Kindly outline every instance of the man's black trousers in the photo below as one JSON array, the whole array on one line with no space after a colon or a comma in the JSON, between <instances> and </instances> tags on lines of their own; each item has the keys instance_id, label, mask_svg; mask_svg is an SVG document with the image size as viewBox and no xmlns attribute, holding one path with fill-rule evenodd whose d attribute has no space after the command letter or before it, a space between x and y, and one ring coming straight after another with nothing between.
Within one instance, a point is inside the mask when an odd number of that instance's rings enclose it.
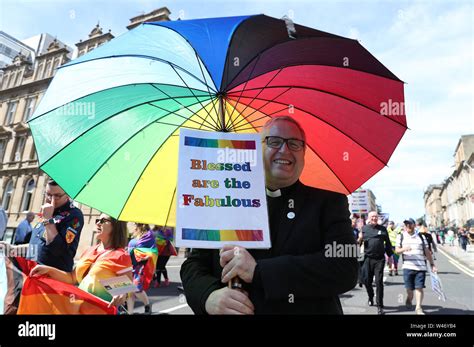
<instances>
[{"instance_id":1,"label":"man's black trousers","mask_svg":"<svg viewBox=\"0 0 474 347\"><path fill-rule=\"evenodd\" d=\"M367 267L367 280L366 287L369 299L369 300L373 300L374 295L374 291L372 285L374 275L375 275L376 293L376 303L378 307L383 307L383 275L385 262L385 258L379 259L368 258L367 257L365 261L369 263L364 265L368 266Z\"/></svg>"}]
</instances>

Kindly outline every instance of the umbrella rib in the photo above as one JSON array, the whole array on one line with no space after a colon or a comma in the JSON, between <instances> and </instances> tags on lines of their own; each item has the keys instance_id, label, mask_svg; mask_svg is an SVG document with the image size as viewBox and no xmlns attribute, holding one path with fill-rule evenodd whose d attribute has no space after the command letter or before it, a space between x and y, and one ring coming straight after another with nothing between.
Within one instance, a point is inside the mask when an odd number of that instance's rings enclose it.
<instances>
[{"instance_id":1,"label":"umbrella rib","mask_svg":"<svg viewBox=\"0 0 474 347\"><path fill-rule=\"evenodd\" d=\"M92 127L83 132L77 136L71 141L64 146L57 152L49 158L43 163L41 164L41 168L42 167L51 160L62 151L71 144L91 130L103 123L124 112L126 112L137 107L142 106L151 102L161 101L162 100L168 100L165 98L163 99L157 99L140 103L136 105L127 108L113 114L106 118L105 118L96 124ZM182 96L184 97L178 97L180 98L191 98L191 96ZM198 103L195 103L191 105L195 105Z\"/></svg>"},{"instance_id":2,"label":"umbrella rib","mask_svg":"<svg viewBox=\"0 0 474 347\"><path fill-rule=\"evenodd\" d=\"M337 179L344 187L349 195L351 192L341 179L328 164L315 150L313 147L308 144L307 145L317 157L321 158L320 159L326 166L334 175Z\"/></svg>"},{"instance_id":3,"label":"umbrella rib","mask_svg":"<svg viewBox=\"0 0 474 347\"><path fill-rule=\"evenodd\" d=\"M186 41L192 50L195 52L196 56L200 57L199 56L196 50L189 40L187 40L189 39L175 29L170 27L168 27L166 28L174 32ZM208 73L214 86L217 87L217 86L209 70L203 60L202 63L206 69L206 70ZM147 23L143 23L145 24L158 25L150 22L149 22ZM211 88L215 91L213 92L217 92L218 91L214 88Z\"/></svg>"},{"instance_id":4,"label":"umbrella rib","mask_svg":"<svg viewBox=\"0 0 474 347\"><path fill-rule=\"evenodd\" d=\"M344 187L347 191L347 192L349 195L351 191L348 188L340 178L328 164L313 148L312 146L308 145L308 146L316 156L320 158L320 159L329 170L333 173L336 178ZM249 121L249 124L253 127L251 128L247 128L239 129L240 131L247 130L257 130L257 128L261 128L264 126L253 126ZM382 168L377 171L377 172L381 170L383 167Z\"/></svg>"},{"instance_id":5,"label":"umbrella rib","mask_svg":"<svg viewBox=\"0 0 474 347\"><path fill-rule=\"evenodd\" d=\"M229 130L234 132L235 130L235 126L234 119L232 119L232 114L229 117L230 123L231 123L230 126ZM225 98L225 104L228 105L226 104L230 105L231 108L233 108L232 111L233 114L234 109L235 111L235 106L230 103L229 103L227 98ZM227 106L226 107L227 109Z\"/></svg>"},{"instance_id":6,"label":"umbrella rib","mask_svg":"<svg viewBox=\"0 0 474 347\"><path fill-rule=\"evenodd\" d=\"M175 124L159 121L154 121L153 123L166 125L175 126L177 127L189 129L196 130L196 128L195 127L185 126L177 124Z\"/></svg>"},{"instance_id":7,"label":"umbrella rib","mask_svg":"<svg viewBox=\"0 0 474 347\"><path fill-rule=\"evenodd\" d=\"M257 65L260 58L260 55L258 55L257 59L254 66L253 67L245 82L244 88L242 90L237 101L237 102L236 106L238 104L241 97L245 90L245 88L250 79L250 77L252 74L254 70ZM235 107L232 111L231 115L229 117L231 120ZM227 127L227 124L226 125Z\"/></svg>"},{"instance_id":8,"label":"umbrella rib","mask_svg":"<svg viewBox=\"0 0 474 347\"><path fill-rule=\"evenodd\" d=\"M284 107L283 109L272 112L268 114L262 113L265 115L252 121L247 121L247 124L250 124L254 129L258 127L253 127L252 123L270 116L277 113L281 112L287 109L287 107ZM238 104L233 105L231 101L235 102L235 100L229 98L229 103L231 106L236 108ZM244 124L237 127L234 127L233 130L242 130L240 129L246 125L246 124ZM248 129L250 128L245 128Z\"/></svg>"},{"instance_id":9,"label":"umbrella rib","mask_svg":"<svg viewBox=\"0 0 474 347\"><path fill-rule=\"evenodd\" d=\"M146 170L149 165L155 156L162 147L166 141L166 139L156 150L150 158L147 163L144 167L138 178L134 184L133 188L131 189L129 194L122 207L118 215L117 214L117 218L119 218L128 202L136 186L140 180L143 174Z\"/></svg>"},{"instance_id":10,"label":"umbrella rib","mask_svg":"<svg viewBox=\"0 0 474 347\"><path fill-rule=\"evenodd\" d=\"M152 86L159 91L164 94L169 98L175 101L181 106L185 107L187 109L192 112L188 107L184 105L180 102L179 101L174 99L174 98L163 91L159 88L153 85ZM212 130L213 128L213 124L207 122ZM196 114L198 117L199 118L204 121L204 119L200 116ZM199 99L193 94L197 101L199 101ZM149 103L149 104L153 106L157 107L159 106L153 105ZM212 96L209 94L210 99L212 99Z\"/></svg>"},{"instance_id":11,"label":"umbrella rib","mask_svg":"<svg viewBox=\"0 0 474 347\"><path fill-rule=\"evenodd\" d=\"M279 86L268 86L256 88L250 88L246 90L249 91L263 89L270 89L287 88L289 87L293 89L297 89L310 90L319 92L337 97L358 105L364 108L376 113L376 114L385 118L405 128L407 128L406 126L392 118L381 114L377 111L361 103L341 95L332 92L326 91L316 88L297 86L277 85ZM232 92L228 94L232 96Z\"/></svg>"},{"instance_id":12,"label":"umbrella rib","mask_svg":"<svg viewBox=\"0 0 474 347\"><path fill-rule=\"evenodd\" d=\"M236 123L236 126L245 120L246 120L253 114L256 112L258 112L264 107L291 89L291 87L288 87L288 88L274 98L270 100L259 108L254 108L254 111L249 114ZM243 113L247 107L249 107L252 102L256 99L260 100L264 100L263 99L259 99L255 97L254 98L250 103L246 104L246 106L242 112L240 113Z\"/></svg>"},{"instance_id":13,"label":"umbrella rib","mask_svg":"<svg viewBox=\"0 0 474 347\"><path fill-rule=\"evenodd\" d=\"M209 96L212 97L216 97L211 95L209 88L210 87L207 87L207 82L204 72L201 65L201 62L198 55L196 51L195 50L196 59L198 62L199 68L200 66L201 73L206 83L206 86L208 90ZM212 103L212 106L214 110L216 115L218 115L219 114L214 103ZM205 120L207 118L206 116ZM194 50L194 47L193 48Z\"/></svg>"},{"instance_id":14,"label":"umbrella rib","mask_svg":"<svg viewBox=\"0 0 474 347\"><path fill-rule=\"evenodd\" d=\"M189 118L187 118L177 113L175 112L177 111L170 111L166 109L156 105L150 104L150 106L152 106L167 112L169 112L184 119L188 121L193 121L191 122L195 123L199 125L202 125L202 123L200 123ZM165 123L161 122L158 120L156 121L152 122L155 123L156 123L168 125L175 125L177 124ZM214 130L214 129L207 126L206 127L207 129ZM193 129L195 129L191 127L189 127L187 128ZM195 112L194 115L196 115Z\"/></svg>"},{"instance_id":15,"label":"umbrella rib","mask_svg":"<svg viewBox=\"0 0 474 347\"><path fill-rule=\"evenodd\" d=\"M167 216L166 218L164 227L166 228L166 226L167 226L170 214L173 207L173 201L176 194L177 188L178 187L175 187L173 193L169 206Z\"/></svg>"},{"instance_id":16,"label":"umbrella rib","mask_svg":"<svg viewBox=\"0 0 474 347\"><path fill-rule=\"evenodd\" d=\"M171 199L170 204L169 206L167 215L164 227L166 227L167 226L170 214L173 207L173 201L176 194L177 188L176 186L173 193L173 197ZM173 136L177 136L175 135L170 135ZM207 114L206 119L208 116ZM202 127L198 128L201 129L201 128ZM125 203L124 207L126 205ZM201 125L203 125L202 123ZM127 200L128 202L128 199Z\"/></svg>"},{"instance_id":17,"label":"umbrella rib","mask_svg":"<svg viewBox=\"0 0 474 347\"><path fill-rule=\"evenodd\" d=\"M182 77L181 76L176 70L173 65L170 64L170 65L173 69L175 72L183 82L186 86L186 88L187 86L193 95L194 95L194 93L192 89L190 88L189 87ZM205 110L208 115L210 115L210 113L206 110L202 104L201 102L201 105ZM216 130L218 130L217 127ZM212 120L212 117L211 118Z\"/></svg>"},{"instance_id":18,"label":"umbrella rib","mask_svg":"<svg viewBox=\"0 0 474 347\"><path fill-rule=\"evenodd\" d=\"M220 86L223 90L222 86L224 82L224 72L227 72L225 77L226 81L228 79L229 71L227 62L229 61L230 48L235 42L237 35L235 35L240 27L251 17L254 17L250 15L247 19L240 21L234 29L231 36L226 48L226 56L224 62L224 69L223 73L221 77ZM230 85L226 82L226 86Z\"/></svg>"},{"instance_id":19,"label":"umbrella rib","mask_svg":"<svg viewBox=\"0 0 474 347\"><path fill-rule=\"evenodd\" d=\"M250 103L251 104L255 99L256 98L260 95L264 88L270 84L273 80L282 70L281 68L267 83L263 89L259 92L257 94L254 98ZM247 118L244 118L238 122L237 122L236 126L237 125L242 121L246 119ZM241 112L242 113L246 110L248 103L246 106ZM292 88L290 87L289 87L288 90Z\"/></svg>"},{"instance_id":20,"label":"umbrella rib","mask_svg":"<svg viewBox=\"0 0 474 347\"><path fill-rule=\"evenodd\" d=\"M177 68L188 74L190 76L198 81L203 84L206 84L202 81L196 76L185 69L171 62L161 58L146 55L134 54L123 54L121 55L115 55L104 57L100 57L88 60L70 64L68 65L64 65L60 68L64 69L70 66L81 64L97 60L108 59L126 57L130 57L147 59L161 62ZM213 89L214 91L214 88L210 88Z\"/></svg>"},{"instance_id":21,"label":"umbrella rib","mask_svg":"<svg viewBox=\"0 0 474 347\"><path fill-rule=\"evenodd\" d=\"M153 86L155 83L151 83L147 82L148 83L134 83L121 85L103 89L99 91L90 93L73 100L65 104L63 104L48 111L42 114L28 120L27 122L29 123L39 118L44 116L53 111L68 104L75 102L80 99L88 97L99 93L117 88L124 87L133 86L148 85ZM172 84L156 83L156 84L167 86L185 88L184 86L183 86ZM206 93L206 90L196 89L194 90L199 91ZM152 102L154 101L165 100L163 99L155 99L157 100L152 100Z\"/></svg>"},{"instance_id":22,"label":"umbrella rib","mask_svg":"<svg viewBox=\"0 0 474 347\"><path fill-rule=\"evenodd\" d=\"M351 68L351 70L364 72L372 75L403 83L400 79L396 76L366 49L359 43L362 49L366 51L392 75L396 78L395 79L384 76L378 75L374 73L365 71L364 70L354 69ZM263 49L256 54L252 59L248 61L245 65L240 71L244 71L256 58L257 55L263 55L267 51L276 47L283 44L286 44L290 41L284 41L277 44ZM226 86L230 86L240 74L240 72L233 77L231 81L226 84ZM315 64L304 64L297 63L293 64L289 64L283 67L291 66L308 65L315 65ZM330 39L345 40L351 40L344 37L330 37ZM314 37L310 37L304 38L310 40L313 39L319 39L320 37L315 36ZM339 67L337 66L321 64L317 64L317 65L322 66L326 66ZM253 78L260 76L261 75L254 76ZM304 39L302 37L298 40ZM261 73L263 74L267 72Z\"/></svg>"},{"instance_id":23,"label":"umbrella rib","mask_svg":"<svg viewBox=\"0 0 474 347\"><path fill-rule=\"evenodd\" d=\"M129 195L125 201L119 214L118 213L118 217L121 215L131 196L131 195L135 188L137 184L143 175L143 174L146 170L148 166L157 153L161 148L166 141L163 141L163 142L150 158L148 162L145 166L135 183L133 188L130 191ZM167 223L172 206L173 199L171 199L170 206L168 210L168 214L166 222ZM173 197L176 192L176 187L175 187L173 195ZM183 127L184 128L188 128L183 126L178 126L179 128ZM171 135L167 138L174 136L175 135ZM209 113L206 117L206 119L209 115ZM213 102L212 100L209 102Z\"/></svg>"},{"instance_id":24,"label":"umbrella rib","mask_svg":"<svg viewBox=\"0 0 474 347\"><path fill-rule=\"evenodd\" d=\"M328 125L345 136L350 139L360 147L379 161L385 166L387 166L387 163L386 163L376 155L357 141L347 134L325 120L324 120L317 116L313 113L309 111L304 110L298 107L294 106L294 108L306 113L315 118ZM285 103L279 102L274 99L270 100L259 98L257 100L273 102L278 104L285 105Z\"/></svg>"},{"instance_id":25,"label":"umbrella rib","mask_svg":"<svg viewBox=\"0 0 474 347\"><path fill-rule=\"evenodd\" d=\"M279 113L283 111L288 109L288 107L285 107L280 110L278 110L268 114L266 114L262 112L264 115L264 116L258 118L250 122L249 120L248 124L252 124L253 122L257 122L259 120L269 117L274 114ZM243 124L239 126L234 128L234 130L242 130L241 128L245 126L245 124Z\"/></svg>"},{"instance_id":26,"label":"umbrella rib","mask_svg":"<svg viewBox=\"0 0 474 347\"><path fill-rule=\"evenodd\" d=\"M124 145L128 143L129 140L140 132L144 130L155 123L157 121L153 121L141 128L137 131L132 134L133 135L129 137L119 146L109 155L107 159L103 161L103 162L93 174L92 174L87 182L89 182L97 173L108 161L111 157L121 149ZM82 186L82 188L72 197L73 201L82 191L87 185L87 183ZM178 127L183 127L185 126L173 124L168 124L166 125L170 125ZM170 113L160 118L161 119L162 119L169 116L170 115L172 111L170 111ZM41 165L41 169L42 168L46 163ZM52 159L51 157L48 161ZM197 103L193 104L196 105ZM58 152L59 153L62 151Z\"/></svg>"},{"instance_id":27,"label":"umbrella rib","mask_svg":"<svg viewBox=\"0 0 474 347\"><path fill-rule=\"evenodd\" d=\"M155 123L156 123L156 121L148 124L143 127L137 131L130 137L125 141L118 147L109 156L90 177L88 181L96 175L109 160L111 158L124 146L128 143L128 141L140 132L144 130ZM87 183L82 186L82 187L72 199L75 200L75 199L84 189L87 185ZM188 128L188 127L182 125L172 124L166 124L169 125L176 126L176 128ZM166 141L162 141L164 142L160 145L151 158L153 158L158 151L163 145ZM168 117L171 113L170 111L170 114L168 114L159 119L161 119ZM150 162L152 160L150 159L145 167L146 168ZM123 212L121 210L118 216ZM143 173L142 171L142 174L138 177L141 177ZM189 128L191 129L196 129L194 128ZM196 105L197 103L193 104ZM184 120L183 123L184 125Z\"/></svg>"},{"instance_id":28,"label":"umbrella rib","mask_svg":"<svg viewBox=\"0 0 474 347\"><path fill-rule=\"evenodd\" d=\"M283 69L291 67L306 66L314 66L329 67L343 70L347 70L347 69L358 72L363 73L380 78L385 79L403 84L405 84L406 83L401 80L397 79L392 79L388 77L384 76L378 75L374 73L358 69L337 66L333 65L323 64L298 63L297 63L292 63L294 64L287 64L278 68L278 69L282 68ZM276 70L277 68L274 69L269 71L266 71L252 77L251 79L254 79L271 72ZM234 89L239 86L237 85L231 88L232 91ZM239 85L243 83L242 81Z\"/></svg>"}]
</instances>

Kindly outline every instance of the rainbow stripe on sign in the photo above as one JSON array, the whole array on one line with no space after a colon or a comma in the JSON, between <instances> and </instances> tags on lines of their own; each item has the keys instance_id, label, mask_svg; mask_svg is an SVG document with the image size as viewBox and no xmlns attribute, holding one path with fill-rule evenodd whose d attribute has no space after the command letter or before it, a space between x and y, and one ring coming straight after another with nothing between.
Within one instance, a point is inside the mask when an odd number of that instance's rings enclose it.
<instances>
[{"instance_id":1,"label":"rainbow stripe on sign","mask_svg":"<svg viewBox=\"0 0 474 347\"><path fill-rule=\"evenodd\" d=\"M263 230L216 230L198 229L182 228L182 239L185 240L208 241L263 241Z\"/></svg>"},{"instance_id":2,"label":"rainbow stripe on sign","mask_svg":"<svg viewBox=\"0 0 474 347\"><path fill-rule=\"evenodd\" d=\"M185 136L185 146L201 147L210 148L227 148L247 150L256 150L256 144L254 140L235 140L213 139L200 138Z\"/></svg>"}]
</instances>

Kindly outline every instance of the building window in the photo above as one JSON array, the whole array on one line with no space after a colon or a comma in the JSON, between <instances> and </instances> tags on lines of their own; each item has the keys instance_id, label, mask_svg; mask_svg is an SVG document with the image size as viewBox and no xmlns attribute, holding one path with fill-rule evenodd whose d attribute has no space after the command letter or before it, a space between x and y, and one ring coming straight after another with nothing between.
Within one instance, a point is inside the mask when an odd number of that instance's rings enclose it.
<instances>
[{"instance_id":1,"label":"building window","mask_svg":"<svg viewBox=\"0 0 474 347\"><path fill-rule=\"evenodd\" d=\"M29 157L29 160L36 160L37 158L36 151L34 143L32 144L34 145L32 145Z\"/></svg>"},{"instance_id":2,"label":"building window","mask_svg":"<svg viewBox=\"0 0 474 347\"><path fill-rule=\"evenodd\" d=\"M25 135L21 137L17 137L15 141L14 150L12 153L12 156L10 161L18 162L21 161L25 145L26 139Z\"/></svg>"},{"instance_id":3,"label":"building window","mask_svg":"<svg viewBox=\"0 0 474 347\"><path fill-rule=\"evenodd\" d=\"M41 64L39 64L37 68L36 79L41 79L42 77L42 73L44 65L42 62Z\"/></svg>"},{"instance_id":4,"label":"building window","mask_svg":"<svg viewBox=\"0 0 474 347\"><path fill-rule=\"evenodd\" d=\"M56 71L56 70L60 64L60 58L56 58L58 59L55 59L52 69L52 74L54 75Z\"/></svg>"},{"instance_id":5,"label":"building window","mask_svg":"<svg viewBox=\"0 0 474 347\"><path fill-rule=\"evenodd\" d=\"M36 97L32 97L27 99L24 112L23 119L24 121L28 121L30 119L32 114L33 114L36 102Z\"/></svg>"},{"instance_id":6,"label":"building window","mask_svg":"<svg viewBox=\"0 0 474 347\"><path fill-rule=\"evenodd\" d=\"M0 140L0 164L3 163L5 151L6 151L7 141L8 140Z\"/></svg>"},{"instance_id":7,"label":"building window","mask_svg":"<svg viewBox=\"0 0 474 347\"><path fill-rule=\"evenodd\" d=\"M2 199L2 207L4 210L8 210L9 207L12 199L13 191L13 182L11 179L7 184L5 188L4 193Z\"/></svg>"},{"instance_id":8,"label":"building window","mask_svg":"<svg viewBox=\"0 0 474 347\"><path fill-rule=\"evenodd\" d=\"M5 122L6 125L11 125L14 119L18 103L17 101L13 101L15 102L11 102L8 104Z\"/></svg>"},{"instance_id":9,"label":"building window","mask_svg":"<svg viewBox=\"0 0 474 347\"><path fill-rule=\"evenodd\" d=\"M25 188L22 200L21 211L29 211L32 199L33 194L35 187L35 183L34 179L30 179L26 185L25 184Z\"/></svg>"}]
</instances>

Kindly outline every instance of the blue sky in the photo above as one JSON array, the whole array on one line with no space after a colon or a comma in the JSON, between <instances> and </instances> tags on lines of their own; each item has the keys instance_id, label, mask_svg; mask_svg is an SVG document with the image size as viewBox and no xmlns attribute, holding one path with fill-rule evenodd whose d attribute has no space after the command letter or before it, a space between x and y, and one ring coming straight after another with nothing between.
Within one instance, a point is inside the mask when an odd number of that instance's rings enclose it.
<instances>
[{"instance_id":1,"label":"blue sky","mask_svg":"<svg viewBox=\"0 0 474 347\"><path fill-rule=\"evenodd\" d=\"M406 82L405 92L409 129L386 167L363 186L372 189L384 211L390 213L393 220L400 221L409 216L418 217L424 215L423 190L430 184L439 183L453 171L453 154L460 135L474 133L473 99L474 9L471 1L317 1L313 0L287 1L256 0L250 1L142 1L120 0L116 1L14 0L0 0L0 29L21 40L45 31L72 47L81 39L85 39L98 20L105 31L111 29L115 36L125 32L130 18L166 5L172 13L170 18L175 19L180 16L185 19L264 13L279 18L287 14L297 23L356 39L402 80Z\"/></svg>"}]
</instances>

